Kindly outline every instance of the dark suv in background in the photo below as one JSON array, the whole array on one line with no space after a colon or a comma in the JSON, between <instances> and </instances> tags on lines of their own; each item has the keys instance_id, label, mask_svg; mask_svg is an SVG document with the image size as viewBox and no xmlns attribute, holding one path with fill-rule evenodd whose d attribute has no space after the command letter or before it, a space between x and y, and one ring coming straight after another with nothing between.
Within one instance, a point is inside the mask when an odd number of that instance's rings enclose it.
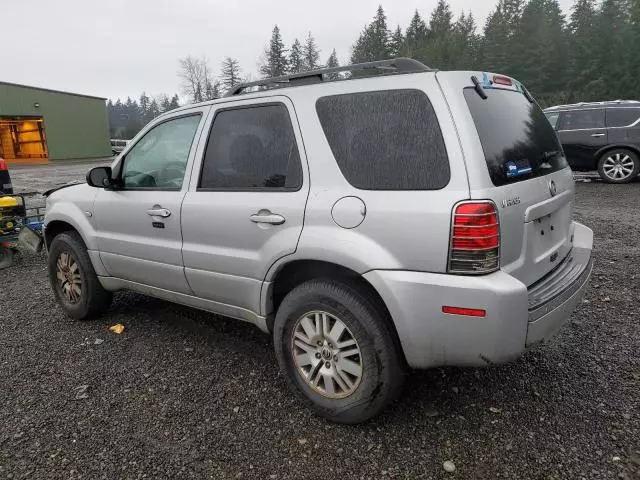
<instances>
[{"instance_id":1,"label":"dark suv in background","mask_svg":"<svg viewBox=\"0 0 640 480\"><path fill-rule=\"evenodd\" d=\"M555 129L560 140L571 168L577 171L588 171L597 170L604 181L612 183L628 183L638 176L640 168L640 101L618 101L583 103L550 107L544 111L551 124Z\"/></svg>"}]
</instances>

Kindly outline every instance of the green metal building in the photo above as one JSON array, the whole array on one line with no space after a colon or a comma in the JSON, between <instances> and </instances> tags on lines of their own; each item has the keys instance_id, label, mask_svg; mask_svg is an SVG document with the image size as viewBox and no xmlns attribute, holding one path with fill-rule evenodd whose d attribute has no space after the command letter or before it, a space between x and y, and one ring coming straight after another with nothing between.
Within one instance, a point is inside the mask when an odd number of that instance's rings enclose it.
<instances>
[{"instance_id":1,"label":"green metal building","mask_svg":"<svg viewBox=\"0 0 640 480\"><path fill-rule=\"evenodd\" d=\"M43 163L53 160L85 159L111 156L108 117L105 98L70 93L29 86L0 82L0 157L12 164Z\"/></svg>"}]
</instances>

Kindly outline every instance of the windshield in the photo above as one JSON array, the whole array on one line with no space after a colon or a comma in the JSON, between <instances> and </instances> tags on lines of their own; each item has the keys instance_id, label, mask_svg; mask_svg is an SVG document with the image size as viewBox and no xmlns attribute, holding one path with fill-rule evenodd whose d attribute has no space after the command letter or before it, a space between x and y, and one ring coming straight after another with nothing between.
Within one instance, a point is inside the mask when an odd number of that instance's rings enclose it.
<instances>
[{"instance_id":1,"label":"windshield","mask_svg":"<svg viewBox=\"0 0 640 480\"><path fill-rule=\"evenodd\" d=\"M501 89L486 89L487 100L482 98L473 88L464 88L464 95L475 124L483 149L489 172L494 185L498 186L549 174L567 167L567 162L554 130L545 115L536 103L531 103L520 91Z\"/></svg>"}]
</instances>

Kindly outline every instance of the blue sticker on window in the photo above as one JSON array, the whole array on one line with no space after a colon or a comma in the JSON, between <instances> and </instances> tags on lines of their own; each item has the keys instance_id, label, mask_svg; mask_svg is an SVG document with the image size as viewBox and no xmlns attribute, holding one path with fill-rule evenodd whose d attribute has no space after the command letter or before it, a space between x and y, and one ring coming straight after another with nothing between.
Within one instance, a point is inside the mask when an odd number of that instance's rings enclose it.
<instances>
[{"instance_id":1,"label":"blue sticker on window","mask_svg":"<svg viewBox=\"0 0 640 480\"><path fill-rule=\"evenodd\" d=\"M506 174L507 178L511 178L532 173L532 169L527 159L523 159L516 161L509 161L505 164L506 168Z\"/></svg>"}]
</instances>

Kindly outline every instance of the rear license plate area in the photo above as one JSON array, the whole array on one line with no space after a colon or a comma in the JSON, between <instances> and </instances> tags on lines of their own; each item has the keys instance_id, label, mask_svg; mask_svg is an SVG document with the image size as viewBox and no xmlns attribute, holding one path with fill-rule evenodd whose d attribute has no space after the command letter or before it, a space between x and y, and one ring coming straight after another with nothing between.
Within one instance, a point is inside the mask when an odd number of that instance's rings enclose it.
<instances>
[{"instance_id":1,"label":"rear license plate area","mask_svg":"<svg viewBox=\"0 0 640 480\"><path fill-rule=\"evenodd\" d=\"M563 215L559 215L557 211L533 221L533 226L535 237L533 242L534 258L539 261L541 256L555 256L556 258L550 258L551 262L558 259L554 251L558 249L565 243L568 231L568 224Z\"/></svg>"}]
</instances>

